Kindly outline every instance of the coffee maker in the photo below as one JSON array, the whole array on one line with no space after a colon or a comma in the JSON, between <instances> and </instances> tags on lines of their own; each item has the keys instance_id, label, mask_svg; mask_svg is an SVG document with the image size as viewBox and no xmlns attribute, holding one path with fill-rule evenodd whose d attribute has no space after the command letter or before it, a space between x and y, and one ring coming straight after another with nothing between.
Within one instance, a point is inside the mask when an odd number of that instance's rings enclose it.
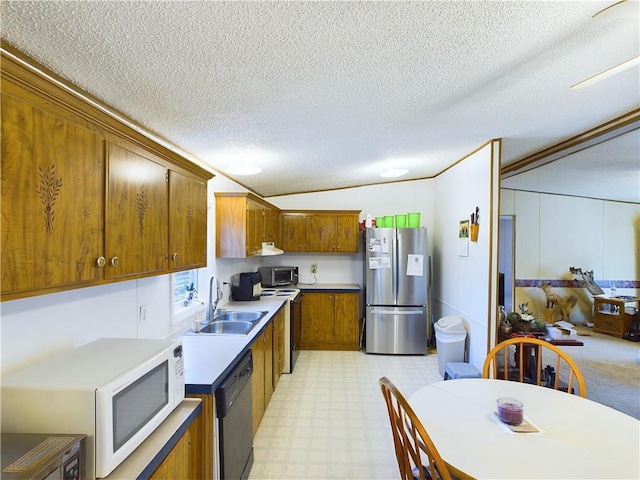
<instances>
[{"instance_id":1,"label":"coffee maker","mask_svg":"<svg viewBox=\"0 0 640 480\"><path fill-rule=\"evenodd\" d=\"M256 301L260 300L262 275L258 272L245 272L243 273L235 274L231 276L231 299L235 301Z\"/></svg>"}]
</instances>

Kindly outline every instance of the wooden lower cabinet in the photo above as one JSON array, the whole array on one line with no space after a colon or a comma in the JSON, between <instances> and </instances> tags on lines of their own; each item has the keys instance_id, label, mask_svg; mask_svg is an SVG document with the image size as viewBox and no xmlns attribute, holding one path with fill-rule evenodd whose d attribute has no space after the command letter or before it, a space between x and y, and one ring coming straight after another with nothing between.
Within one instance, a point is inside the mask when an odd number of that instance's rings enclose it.
<instances>
[{"instance_id":1,"label":"wooden lower cabinet","mask_svg":"<svg viewBox=\"0 0 640 480\"><path fill-rule=\"evenodd\" d=\"M270 322L265 328L252 345L253 366L252 383L252 401L253 431L254 437L256 433L270 399L273 392L273 322Z\"/></svg>"},{"instance_id":2,"label":"wooden lower cabinet","mask_svg":"<svg viewBox=\"0 0 640 480\"><path fill-rule=\"evenodd\" d=\"M359 350L359 292L305 292L302 301L302 329L299 349L318 350Z\"/></svg>"},{"instance_id":3,"label":"wooden lower cabinet","mask_svg":"<svg viewBox=\"0 0 640 480\"><path fill-rule=\"evenodd\" d=\"M252 408L253 431L255 435L280 378L284 364L284 330L285 312L282 308L254 342L252 346L253 363L252 386Z\"/></svg>"},{"instance_id":4,"label":"wooden lower cabinet","mask_svg":"<svg viewBox=\"0 0 640 480\"><path fill-rule=\"evenodd\" d=\"M188 430L191 442L191 448L189 454L189 470L190 474L189 478L194 480L218 478L218 466L216 462L218 448L216 423L215 398L213 394L186 394L187 398L196 398L202 401L202 412L198 417L190 426ZM183 477L171 477L175 480Z\"/></svg>"},{"instance_id":5,"label":"wooden lower cabinet","mask_svg":"<svg viewBox=\"0 0 640 480\"><path fill-rule=\"evenodd\" d=\"M197 477L191 475L190 467L191 436L189 431L187 430L158 467L149 478L153 480L197 479Z\"/></svg>"},{"instance_id":6,"label":"wooden lower cabinet","mask_svg":"<svg viewBox=\"0 0 640 480\"><path fill-rule=\"evenodd\" d=\"M627 304L638 308L639 301L637 298L625 300L617 298L603 297L594 297L594 324L593 331L611 335L622 339L626 332L632 331L632 325L637 314L628 314L625 308Z\"/></svg>"},{"instance_id":7,"label":"wooden lower cabinet","mask_svg":"<svg viewBox=\"0 0 640 480\"><path fill-rule=\"evenodd\" d=\"M276 389L284 368L285 343L285 312L283 308L275 318L273 322L274 326L273 339L273 391Z\"/></svg>"},{"instance_id":8,"label":"wooden lower cabinet","mask_svg":"<svg viewBox=\"0 0 640 480\"><path fill-rule=\"evenodd\" d=\"M199 480L205 478L213 478L211 475L212 470L204 470L207 465L210 467L212 460L211 455L207 464L207 456L204 455L203 442L205 438L205 425L209 422L213 425L211 414L206 412L204 401L206 394L192 397L203 399L203 408L202 412L193 422L157 468L149 478L152 480ZM209 438L212 438L213 433L211 432Z\"/></svg>"}]
</instances>

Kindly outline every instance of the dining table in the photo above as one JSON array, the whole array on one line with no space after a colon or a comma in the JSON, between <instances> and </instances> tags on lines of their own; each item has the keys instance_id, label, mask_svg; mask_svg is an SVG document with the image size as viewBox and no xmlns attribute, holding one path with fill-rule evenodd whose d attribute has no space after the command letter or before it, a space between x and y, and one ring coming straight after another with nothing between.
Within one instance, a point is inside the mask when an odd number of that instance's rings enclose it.
<instances>
[{"instance_id":1,"label":"dining table","mask_svg":"<svg viewBox=\"0 0 640 480\"><path fill-rule=\"evenodd\" d=\"M437 382L421 388L407 398L452 473L458 478L493 479L640 479L640 421L615 409L579 396L537 385L497 379L470 378ZM524 419L529 432L515 432L524 428L511 428L497 418L497 399L502 397L514 398L524 403Z\"/></svg>"}]
</instances>

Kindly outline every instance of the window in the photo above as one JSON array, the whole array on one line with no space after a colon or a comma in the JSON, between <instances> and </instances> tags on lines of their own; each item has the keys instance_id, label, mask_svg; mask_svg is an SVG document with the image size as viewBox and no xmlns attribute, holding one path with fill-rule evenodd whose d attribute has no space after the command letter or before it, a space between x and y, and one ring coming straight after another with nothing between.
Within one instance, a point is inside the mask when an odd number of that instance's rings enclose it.
<instances>
[{"instance_id":1,"label":"window","mask_svg":"<svg viewBox=\"0 0 640 480\"><path fill-rule=\"evenodd\" d=\"M196 299L196 295L198 286L198 279L197 270L189 270L172 274L172 300L173 308L172 323L174 324L193 316L195 308L202 307L202 303Z\"/></svg>"}]
</instances>

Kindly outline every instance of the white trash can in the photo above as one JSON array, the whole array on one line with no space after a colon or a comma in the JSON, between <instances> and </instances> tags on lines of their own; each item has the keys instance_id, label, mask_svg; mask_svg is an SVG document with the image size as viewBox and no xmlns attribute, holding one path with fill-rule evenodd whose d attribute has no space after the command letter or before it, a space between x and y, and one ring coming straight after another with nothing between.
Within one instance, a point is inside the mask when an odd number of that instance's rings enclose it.
<instances>
[{"instance_id":1,"label":"white trash can","mask_svg":"<svg viewBox=\"0 0 640 480\"><path fill-rule=\"evenodd\" d=\"M458 315L450 315L440 319L435 324L436 345L438 358L439 373L444 379L446 364L450 362L464 362L465 358L465 342L467 334L463 321Z\"/></svg>"}]
</instances>

